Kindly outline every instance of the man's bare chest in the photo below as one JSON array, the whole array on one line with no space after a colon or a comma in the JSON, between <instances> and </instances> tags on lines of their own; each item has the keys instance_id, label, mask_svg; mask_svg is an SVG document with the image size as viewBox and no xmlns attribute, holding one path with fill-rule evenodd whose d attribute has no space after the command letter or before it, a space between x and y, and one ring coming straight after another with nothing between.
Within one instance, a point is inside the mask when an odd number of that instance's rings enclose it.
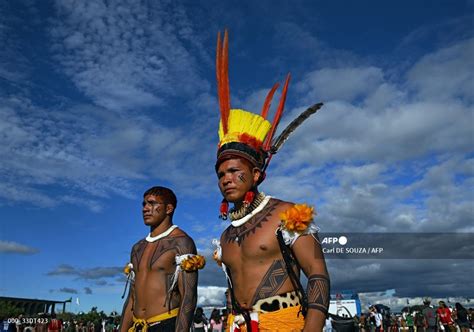
<instances>
[{"instance_id":1,"label":"man's bare chest","mask_svg":"<svg viewBox=\"0 0 474 332\"><path fill-rule=\"evenodd\" d=\"M223 234L221 238L222 254L223 262L231 266L236 262L254 260L263 260L266 258L271 258L280 253L278 242L275 233L277 225L269 219L268 222L259 224L253 223L245 224L239 227L230 226Z\"/></svg>"},{"instance_id":2,"label":"man's bare chest","mask_svg":"<svg viewBox=\"0 0 474 332\"><path fill-rule=\"evenodd\" d=\"M175 267L175 258L177 251L176 247L172 245L169 241L159 241L152 243L145 243L134 255L132 263L136 268L137 275L150 272L172 272Z\"/></svg>"}]
</instances>

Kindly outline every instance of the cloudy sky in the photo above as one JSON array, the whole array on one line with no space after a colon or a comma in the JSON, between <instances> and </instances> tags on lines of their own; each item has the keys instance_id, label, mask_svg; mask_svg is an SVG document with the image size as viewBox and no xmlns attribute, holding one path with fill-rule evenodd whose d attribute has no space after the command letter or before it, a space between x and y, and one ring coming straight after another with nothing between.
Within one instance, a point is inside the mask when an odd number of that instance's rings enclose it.
<instances>
[{"instance_id":1,"label":"cloudy sky","mask_svg":"<svg viewBox=\"0 0 474 332\"><path fill-rule=\"evenodd\" d=\"M259 112L266 92L277 81L282 82L289 71L292 75L282 127L310 105L323 100L325 107L298 129L273 160L261 190L282 199L316 205L320 230L330 232L402 232L419 233L474 232L473 194L474 174L474 1L296 1L202 1L46 1L0 1L0 257L3 269L0 279L0 295L58 300L79 297L81 306L72 305L70 311L88 310L94 305L105 311L121 310L124 279L120 271L127 262L131 245L148 233L141 218L141 194L152 185L165 185L175 189L179 202L174 221L193 237L200 252L211 255L211 241L227 226L217 218L220 199L213 168L217 141L218 108L216 98L214 58L217 31L229 28L231 106ZM432 297L473 297L472 260L442 260L434 249L432 259L328 259L333 291L348 289L372 295L370 302L387 296L393 299ZM211 259L199 277L199 304L223 303L224 278ZM459 251L459 245L449 239L438 244L438 251Z\"/></svg>"}]
</instances>

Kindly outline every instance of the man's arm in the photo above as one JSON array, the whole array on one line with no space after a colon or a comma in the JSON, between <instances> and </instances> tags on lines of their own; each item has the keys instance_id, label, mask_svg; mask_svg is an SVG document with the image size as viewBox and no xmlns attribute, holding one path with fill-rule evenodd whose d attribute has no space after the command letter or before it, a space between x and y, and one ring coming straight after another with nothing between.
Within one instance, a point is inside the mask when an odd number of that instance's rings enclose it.
<instances>
[{"instance_id":1,"label":"man's arm","mask_svg":"<svg viewBox=\"0 0 474 332\"><path fill-rule=\"evenodd\" d=\"M134 290L134 284L132 283L131 282L127 298L124 304L121 318L120 327L120 331L122 332L126 332L132 326L133 322L133 312Z\"/></svg>"},{"instance_id":2,"label":"man's arm","mask_svg":"<svg viewBox=\"0 0 474 332\"><path fill-rule=\"evenodd\" d=\"M181 301L179 309L179 313L177 318L176 327L175 331L189 331L194 314L196 306L197 300L197 292L198 272L191 272L181 271L178 281L178 285L179 291L181 295Z\"/></svg>"},{"instance_id":3,"label":"man's arm","mask_svg":"<svg viewBox=\"0 0 474 332\"><path fill-rule=\"evenodd\" d=\"M308 278L307 290L308 310L305 320L305 326L303 331L322 331L329 306L330 293L330 283L326 265L319 240L316 240L318 234L307 234L299 237L294 244L292 248L294 255L305 274Z\"/></svg>"},{"instance_id":4,"label":"man's arm","mask_svg":"<svg viewBox=\"0 0 474 332\"><path fill-rule=\"evenodd\" d=\"M133 322L133 308L135 292L134 285L134 280L128 280L129 284L129 289L127 297L123 307L120 324L120 332L126 332L132 326ZM133 257L135 246L134 246L131 253L130 262L133 262ZM132 271L129 273L133 273Z\"/></svg>"},{"instance_id":5,"label":"man's arm","mask_svg":"<svg viewBox=\"0 0 474 332\"><path fill-rule=\"evenodd\" d=\"M189 331L191 326L197 301L197 294L198 272L194 272L180 271L178 278L178 288L181 300L179 308L179 312L177 318L175 331L179 332L182 331ZM179 249L180 254L196 254L196 249L192 240L189 238L182 243Z\"/></svg>"}]
</instances>

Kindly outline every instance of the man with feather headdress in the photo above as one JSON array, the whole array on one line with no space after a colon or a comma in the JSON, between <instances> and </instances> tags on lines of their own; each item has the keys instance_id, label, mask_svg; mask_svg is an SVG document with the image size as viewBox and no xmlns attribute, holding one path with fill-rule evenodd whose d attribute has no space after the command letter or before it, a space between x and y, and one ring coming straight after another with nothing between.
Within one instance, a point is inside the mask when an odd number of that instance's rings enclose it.
<instances>
[{"instance_id":1,"label":"man with feather headdress","mask_svg":"<svg viewBox=\"0 0 474 332\"><path fill-rule=\"evenodd\" d=\"M329 304L329 278L319 240L317 236L318 228L313 222L314 208L305 204L296 204L280 200L259 192L258 186L265 178L265 171L271 159L291 133L298 125L323 105L317 104L309 108L290 124L277 139L273 139L278 123L283 112L290 76L286 79L273 123L266 120L272 97L279 85L274 84L265 101L260 115L240 109L231 109L228 74L228 36L226 31L223 39L218 35L216 70L221 118L219 129L219 143L215 168L218 178L218 184L223 197L220 212L221 219L230 219L231 224L215 242L217 248L213 257L222 267L227 277L232 310L228 320L228 331L322 331ZM303 288L299 278L301 269L308 278L307 288ZM233 203L233 207L229 211L229 203Z\"/></svg>"}]
</instances>

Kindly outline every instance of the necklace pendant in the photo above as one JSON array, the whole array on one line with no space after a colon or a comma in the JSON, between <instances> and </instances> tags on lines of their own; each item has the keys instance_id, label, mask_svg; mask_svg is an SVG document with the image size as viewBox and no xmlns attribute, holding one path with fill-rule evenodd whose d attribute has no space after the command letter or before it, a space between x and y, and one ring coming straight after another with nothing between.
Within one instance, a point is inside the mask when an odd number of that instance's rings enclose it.
<instances>
[{"instance_id":1,"label":"necklace pendant","mask_svg":"<svg viewBox=\"0 0 474 332\"><path fill-rule=\"evenodd\" d=\"M239 242L239 237L237 236L235 240L237 242Z\"/></svg>"}]
</instances>

